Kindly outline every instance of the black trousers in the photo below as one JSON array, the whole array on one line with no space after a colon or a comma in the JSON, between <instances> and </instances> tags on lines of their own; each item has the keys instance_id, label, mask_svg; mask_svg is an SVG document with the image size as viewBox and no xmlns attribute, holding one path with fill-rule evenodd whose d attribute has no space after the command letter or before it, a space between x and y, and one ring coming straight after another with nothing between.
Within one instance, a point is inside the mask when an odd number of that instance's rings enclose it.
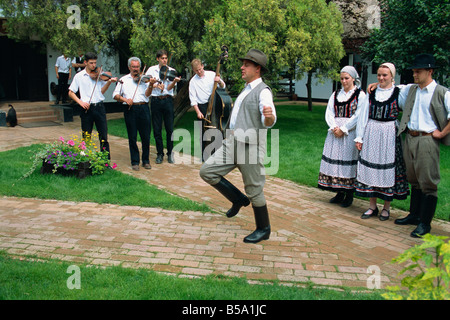
<instances>
[{"instance_id":1,"label":"black trousers","mask_svg":"<svg viewBox=\"0 0 450 320\"><path fill-rule=\"evenodd\" d=\"M69 74L67 73L58 73L59 78L58 81L57 100L55 101L60 102L62 97L62 101L65 102L68 100L68 82Z\"/></svg>"},{"instance_id":2,"label":"black trousers","mask_svg":"<svg viewBox=\"0 0 450 320\"><path fill-rule=\"evenodd\" d=\"M152 97L151 102L151 115L153 128L153 132L156 144L157 155L164 155L164 148L162 136L162 130L163 122L166 132L166 141L167 153L168 155L172 153L173 147L172 135L174 128L174 116L173 97L169 96L163 99L159 99L158 97Z\"/></svg>"},{"instance_id":3,"label":"black trousers","mask_svg":"<svg viewBox=\"0 0 450 320\"><path fill-rule=\"evenodd\" d=\"M200 144L202 152L202 161L204 161L203 153L205 148L207 144L203 141L204 126L206 121L203 118L202 120L202 125L200 135ZM201 113L205 116L207 111L208 105L208 103L204 103L206 104L198 104L198 107Z\"/></svg>"},{"instance_id":4,"label":"black trousers","mask_svg":"<svg viewBox=\"0 0 450 320\"><path fill-rule=\"evenodd\" d=\"M149 164L150 139L151 125L150 112L148 104L144 104L142 105L134 105L129 108L125 105L124 117L127 129L130 153L131 163L133 165L139 165L140 161L139 156L139 149L137 143L137 134L139 133L141 139L142 147L142 164Z\"/></svg>"},{"instance_id":5,"label":"black trousers","mask_svg":"<svg viewBox=\"0 0 450 320\"><path fill-rule=\"evenodd\" d=\"M86 113L86 110L80 107L82 109L80 113L81 126L84 137L87 132L90 136L92 133L94 123L99 135L100 146L101 150L105 150L110 153L110 148L107 136L107 122L105 108L103 102L98 102L100 103L92 104ZM108 158L110 159L110 154L109 154Z\"/></svg>"}]
</instances>

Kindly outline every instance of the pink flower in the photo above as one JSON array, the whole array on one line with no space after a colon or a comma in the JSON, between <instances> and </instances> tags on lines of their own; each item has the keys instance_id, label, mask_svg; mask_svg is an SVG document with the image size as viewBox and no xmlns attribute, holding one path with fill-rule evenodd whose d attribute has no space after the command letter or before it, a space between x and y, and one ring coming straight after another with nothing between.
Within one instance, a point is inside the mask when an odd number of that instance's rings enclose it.
<instances>
[{"instance_id":1,"label":"pink flower","mask_svg":"<svg viewBox=\"0 0 450 320\"><path fill-rule=\"evenodd\" d=\"M73 140L69 140L67 143L68 145L72 146L76 145L75 144Z\"/></svg>"},{"instance_id":2,"label":"pink flower","mask_svg":"<svg viewBox=\"0 0 450 320\"><path fill-rule=\"evenodd\" d=\"M64 142L64 138L62 136L59 138L59 142L60 140L63 144Z\"/></svg>"},{"instance_id":3,"label":"pink flower","mask_svg":"<svg viewBox=\"0 0 450 320\"><path fill-rule=\"evenodd\" d=\"M115 162L112 167L114 170L117 166L117 164Z\"/></svg>"}]
</instances>

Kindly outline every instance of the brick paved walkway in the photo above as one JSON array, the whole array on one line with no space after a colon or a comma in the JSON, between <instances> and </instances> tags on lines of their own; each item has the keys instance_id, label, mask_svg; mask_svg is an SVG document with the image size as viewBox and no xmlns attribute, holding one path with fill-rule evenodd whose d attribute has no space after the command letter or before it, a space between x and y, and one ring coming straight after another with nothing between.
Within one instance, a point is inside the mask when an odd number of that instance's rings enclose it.
<instances>
[{"instance_id":1,"label":"brick paved walkway","mask_svg":"<svg viewBox=\"0 0 450 320\"><path fill-rule=\"evenodd\" d=\"M127 139L110 137L112 160L118 164L118 170L145 180L171 193L207 204L217 212L208 213L172 211L163 209L36 199L0 198L0 249L14 255L33 255L96 265L121 265L125 267L142 267L164 272L192 276L215 274L244 277L250 280L278 280L282 282L303 284L309 281L315 284L357 287L366 287L369 266L374 265L380 267L382 287L398 282L397 274L401 267L388 263L397 255L420 241L409 236L413 226L396 226L392 220L406 213L399 210L392 210L390 221L382 222L377 219L363 220L359 218L368 202L356 199L351 207L346 209L328 203L331 193L268 176L265 191L273 230L270 240L255 244L244 244L241 239L255 229L252 210L247 206L236 217L229 219L223 214L230 205L220 194L201 180L198 174L200 165L192 162L190 158L175 157L178 164L172 165L165 162L159 166L154 163L155 149L151 149L151 170L131 171ZM60 137L79 133L80 124L78 116L74 122L55 127L35 128L0 128L0 151L41 142L53 141ZM450 236L450 222L434 221L432 234ZM243 187L239 172L235 171L227 177L239 187Z\"/></svg>"}]
</instances>

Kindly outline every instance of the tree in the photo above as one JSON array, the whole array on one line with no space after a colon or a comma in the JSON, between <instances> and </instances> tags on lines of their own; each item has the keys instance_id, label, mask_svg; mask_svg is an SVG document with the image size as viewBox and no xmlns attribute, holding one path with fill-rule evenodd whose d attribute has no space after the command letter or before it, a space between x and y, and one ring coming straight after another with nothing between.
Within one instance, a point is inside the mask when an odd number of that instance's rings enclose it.
<instances>
[{"instance_id":1,"label":"tree","mask_svg":"<svg viewBox=\"0 0 450 320\"><path fill-rule=\"evenodd\" d=\"M220 46L227 43L230 47L230 60L227 64L227 70L236 70L232 73L227 73L228 81L238 84L233 88L238 93L243 86L239 71L240 62L234 57L241 57L251 48L259 48L268 55L270 72L264 78L276 88L279 72L291 67L293 73L298 79L307 71L310 80L313 73L317 73L319 78L329 77L336 78L338 74L339 62L345 54L341 39L341 35L343 31L340 12L333 3L327 4L322 0L229 0L223 12L219 12L205 23L206 33L200 42L195 43L195 49L211 59L217 56L220 52ZM308 95L311 109L311 86L309 81ZM212 60L207 61L212 64Z\"/></svg>"},{"instance_id":2,"label":"tree","mask_svg":"<svg viewBox=\"0 0 450 320\"><path fill-rule=\"evenodd\" d=\"M450 79L448 76L450 69L449 63L450 51L448 37L450 33L449 27L450 15L450 0L380 0L381 14L381 28L373 30L369 38L362 47L363 56L370 61L381 63L388 61L394 63L400 73L410 66L415 56L421 53L430 53L434 55L440 68L436 70L435 78L442 84L448 87L450 84Z\"/></svg>"},{"instance_id":3,"label":"tree","mask_svg":"<svg viewBox=\"0 0 450 320\"><path fill-rule=\"evenodd\" d=\"M100 50L107 47L115 49L120 45L120 41L127 32L130 9L129 0L102 0L78 1L73 11L67 9L75 3L69 0L0 0L0 7L3 11L3 15L7 18L8 37L22 41L37 39L44 43L49 44L57 50L72 56L78 55L79 50Z\"/></svg>"}]
</instances>

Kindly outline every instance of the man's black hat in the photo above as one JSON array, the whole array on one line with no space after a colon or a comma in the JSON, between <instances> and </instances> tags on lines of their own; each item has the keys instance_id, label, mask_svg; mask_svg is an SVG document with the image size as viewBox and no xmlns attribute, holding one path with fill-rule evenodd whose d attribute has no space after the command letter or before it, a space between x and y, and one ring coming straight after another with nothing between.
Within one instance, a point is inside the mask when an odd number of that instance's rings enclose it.
<instances>
[{"instance_id":1,"label":"man's black hat","mask_svg":"<svg viewBox=\"0 0 450 320\"><path fill-rule=\"evenodd\" d=\"M435 59L433 55L429 54L417 54L415 58L413 63L412 64L408 69L434 69L438 68L435 63Z\"/></svg>"}]
</instances>

